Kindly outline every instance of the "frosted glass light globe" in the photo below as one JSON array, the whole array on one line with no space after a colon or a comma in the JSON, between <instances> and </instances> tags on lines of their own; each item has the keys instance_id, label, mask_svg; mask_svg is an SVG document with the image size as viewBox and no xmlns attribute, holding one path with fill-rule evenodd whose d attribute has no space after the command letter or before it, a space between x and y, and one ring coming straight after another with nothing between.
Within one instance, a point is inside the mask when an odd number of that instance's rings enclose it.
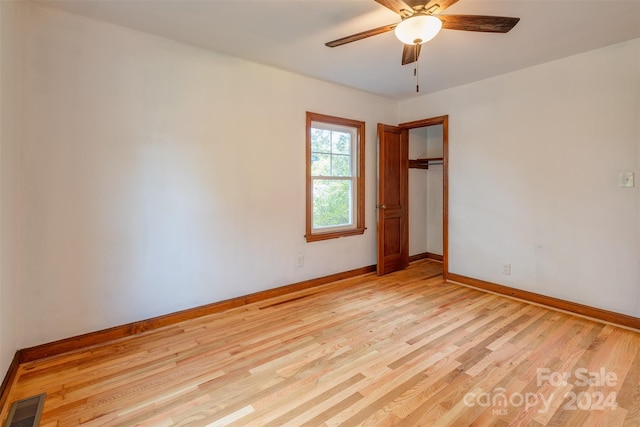
<instances>
[{"instance_id":1,"label":"frosted glass light globe","mask_svg":"<svg viewBox=\"0 0 640 427\"><path fill-rule=\"evenodd\" d=\"M436 17L431 15L414 15L404 20L396 26L395 31L396 37L405 44L411 45L418 44L422 44L430 40L438 34L442 27L442 21Z\"/></svg>"}]
</instances>

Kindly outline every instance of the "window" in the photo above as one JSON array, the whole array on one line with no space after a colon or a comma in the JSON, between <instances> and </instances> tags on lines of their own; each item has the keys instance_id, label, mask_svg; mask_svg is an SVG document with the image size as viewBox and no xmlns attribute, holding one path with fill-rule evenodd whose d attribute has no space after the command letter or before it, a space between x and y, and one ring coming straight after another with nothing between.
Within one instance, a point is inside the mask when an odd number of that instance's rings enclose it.
<instances>
[{"instance_id":1,"label":"window","mask_svg":"<svg viewBox=\"0 0 640 427\"><path fill-rule=\"evenodd\" d=\"M306 145L307 159L307 192L306 241L322 240L364 233L364 141L365 123L358 121L307 112L307 141Z\"/></svg>"}]
</instances>

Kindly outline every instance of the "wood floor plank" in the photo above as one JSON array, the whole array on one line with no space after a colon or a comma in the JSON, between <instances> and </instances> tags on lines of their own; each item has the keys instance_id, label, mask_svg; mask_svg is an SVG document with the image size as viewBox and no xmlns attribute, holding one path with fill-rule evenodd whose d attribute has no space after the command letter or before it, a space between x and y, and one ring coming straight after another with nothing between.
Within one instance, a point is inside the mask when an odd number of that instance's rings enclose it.
<instances>
[{"instance_id":1,"label":"wood floor plank","mask_svg":"<svg viewBox=\"0 0 640 427\"><path fill-rule=\"evenodd\" d=\"M441 264L421 259L405 270L381 277L368 274L286 294L88 348L20 365L8 402L46 391L47 395L40 425L45 426L315 426L531 426L640 426L640 333L623 329L442 281ZM602 393L616 395L617 410L571 409L567 398L572 392L586 400ZM618 376L614 385L582 384L577 380L579 372L598 372L602 369ZM569 373L569 380L563 384L551 381L549 375ZM526 407L518 396L531 398ZM7 417L7 408L2 408L1 418ZM541 370L547 375L540 381Z\"/></svg>"}]
</instances>

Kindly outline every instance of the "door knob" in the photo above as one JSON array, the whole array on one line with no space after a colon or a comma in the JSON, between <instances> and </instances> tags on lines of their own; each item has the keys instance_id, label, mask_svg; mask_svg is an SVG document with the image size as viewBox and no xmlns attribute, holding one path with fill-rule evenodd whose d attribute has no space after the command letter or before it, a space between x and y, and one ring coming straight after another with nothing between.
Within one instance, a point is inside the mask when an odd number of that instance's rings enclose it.
<instances>
[{"instance_id":1,"label":"door knob","mask_svg":"<svg viewBox=\"0 0 640 427\"><path fill-rule=\"evenodd\" d=\"M386 205L384 204L380 205L377 207L381 209L386 209Z\"/></svg>"}]
</instances>

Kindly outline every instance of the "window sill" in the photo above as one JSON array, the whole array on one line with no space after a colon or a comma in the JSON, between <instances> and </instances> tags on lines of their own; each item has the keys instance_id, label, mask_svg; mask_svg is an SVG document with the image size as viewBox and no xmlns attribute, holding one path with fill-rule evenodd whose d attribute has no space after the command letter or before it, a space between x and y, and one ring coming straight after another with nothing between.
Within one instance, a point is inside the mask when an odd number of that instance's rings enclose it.
<instances>
[{"instance_id":1,"label":"window sill","mask_svg":"<svg viewBox=\"0 0 640 427\"><path fill-rule=\"evenodd\" d=\"M306 241L311 242L331 239L350 236L357 235L361 235L366 231L366 227L353 229L336 231L321 233L316 233L305 235Z\"/></svg>"}]
</instances>

